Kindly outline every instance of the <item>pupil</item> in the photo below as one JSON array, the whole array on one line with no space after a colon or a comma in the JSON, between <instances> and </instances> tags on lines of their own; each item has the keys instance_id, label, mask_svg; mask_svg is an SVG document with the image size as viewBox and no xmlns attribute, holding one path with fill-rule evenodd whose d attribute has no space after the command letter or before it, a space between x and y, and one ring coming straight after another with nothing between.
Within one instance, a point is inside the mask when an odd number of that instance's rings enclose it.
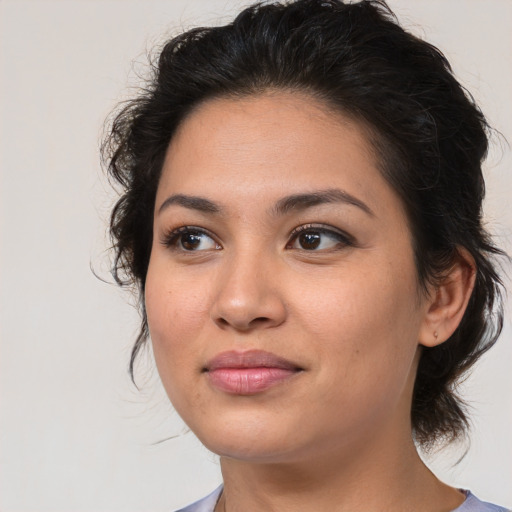
<instances>
[{"instance_id":1,"label":"pupil","mask_svg":"<svg viewBox=\"0 0 512 512\"><path fill-rule=\"evenodd\" d=\"M182 237L181 242L183 247L188 250L193 250L197 248L200 244L201 239L199 238L201 237L196 234L188 233L187 234L183 234Z\"/></svg>"},{"instance_id":2,"label":"pupil","mask_svg":"<svg viewBox=\"0 0 512 512\"><path fill-rule=\"evenodd\" d=\"M299 236L299 240L301 245L304 249L313 249L317 248L320 244L320 234L316 233L304 233Z\"/></svg>"}]
</instances>

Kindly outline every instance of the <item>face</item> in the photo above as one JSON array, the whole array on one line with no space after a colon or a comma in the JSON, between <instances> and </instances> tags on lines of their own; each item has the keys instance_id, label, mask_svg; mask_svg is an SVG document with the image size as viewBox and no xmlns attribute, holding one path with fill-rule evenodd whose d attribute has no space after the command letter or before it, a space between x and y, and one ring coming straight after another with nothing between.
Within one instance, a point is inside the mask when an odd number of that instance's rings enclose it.
<instances>
[{"instance_id":1,"label":"face","mask_svg":"<svg viewBox=\"0 0 512 512\"><path fill-rule=\"evenodd\" d=\"M418 352L418 339L426 308L419 295L410 234L401 201L380 174L364 130L354 121L326 110L312 98L283 92L238 99L214 99L200 106L183 122L168 149L158 190L154 218L154 238L146 284L146 307L156 363L165 388L179 414L207 447L225 457L254 461L288 461L306 459L309 455L363 445L369 440L399 434L410 436L410 403Z\"/></svg>"}]
</instances>

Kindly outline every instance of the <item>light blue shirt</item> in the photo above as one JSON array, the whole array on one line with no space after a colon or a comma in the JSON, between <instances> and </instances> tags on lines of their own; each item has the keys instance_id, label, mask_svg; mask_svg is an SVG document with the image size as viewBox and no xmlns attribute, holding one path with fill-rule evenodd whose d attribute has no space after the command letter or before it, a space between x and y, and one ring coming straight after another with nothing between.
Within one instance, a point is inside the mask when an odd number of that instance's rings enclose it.
<instances>
[{"instance_id":1,"label":"light blue shirt","mask_svg":"<svg viewBox=\"0 0 512 512\"><path fill-rule=\"evenodd\" d=\"M502 507L481 501L477 498L469 491L462 490L466 496L465 501L456 509L451 512L511 512L511 511ZM221 484L217 489L207 496L200 500L188 506L175 512L213 512L216 504L221 494L223 488Z\"/></svg>"}]
</instances>

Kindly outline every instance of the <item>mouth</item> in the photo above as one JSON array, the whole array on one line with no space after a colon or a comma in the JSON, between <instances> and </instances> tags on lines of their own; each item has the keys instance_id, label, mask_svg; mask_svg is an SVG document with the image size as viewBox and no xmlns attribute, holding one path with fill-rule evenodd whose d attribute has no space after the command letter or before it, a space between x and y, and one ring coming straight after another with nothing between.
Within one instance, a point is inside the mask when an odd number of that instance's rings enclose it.
<instances>
[{"instance_id":1,"label":"mouth","mask_svg":"<svg viewBox=\"0 0 512 512\"><path fill-rule=\"evenodd\" d=\"M235 351L223 352L209 361L202 371L206 374L210 384L215 388L228 394L241 395L252 395L263 392L268 389L283 383L305 370L294 363L269 352L257 350L251 350L242 352Z\"/></svg>"}]
</instances>

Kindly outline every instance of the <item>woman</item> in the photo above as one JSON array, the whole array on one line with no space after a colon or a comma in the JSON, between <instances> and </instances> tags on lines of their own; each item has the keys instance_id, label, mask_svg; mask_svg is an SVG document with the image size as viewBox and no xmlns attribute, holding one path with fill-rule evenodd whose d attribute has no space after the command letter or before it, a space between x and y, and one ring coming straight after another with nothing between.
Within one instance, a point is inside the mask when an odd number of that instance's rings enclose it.
<instances>
[{"instance_id":1,"label":"woman","mask_svg":"<svg viewBox=\"0 0 512 512\"><path fill-rule=\"evenodd\" d=\"M487 150L487 121L453 76L446 60L437 49L402 30L384 3L372 0L348 5L339 1L301 0L285 4L256 5L246 9L228 26L188 31L165 44L153 80L144 95L131 102L116 118L104 149L110 173L125 189L112 214L111 228L116 250L114 275L119 283L134 282L139 288L143 325L132 352L131 371L138 353L150 334L159 374L173 406L206 447L220 455L224 486L184 511L373 511L504 511L439 481L422 462L416 449L456 440L466 433L468 422L463 405L452 389L457 381L495 341L501 330L500 281L491 258L499 253L481 224L481 208L484 191L481 164Z\"/></svg>"}]
</instances>

